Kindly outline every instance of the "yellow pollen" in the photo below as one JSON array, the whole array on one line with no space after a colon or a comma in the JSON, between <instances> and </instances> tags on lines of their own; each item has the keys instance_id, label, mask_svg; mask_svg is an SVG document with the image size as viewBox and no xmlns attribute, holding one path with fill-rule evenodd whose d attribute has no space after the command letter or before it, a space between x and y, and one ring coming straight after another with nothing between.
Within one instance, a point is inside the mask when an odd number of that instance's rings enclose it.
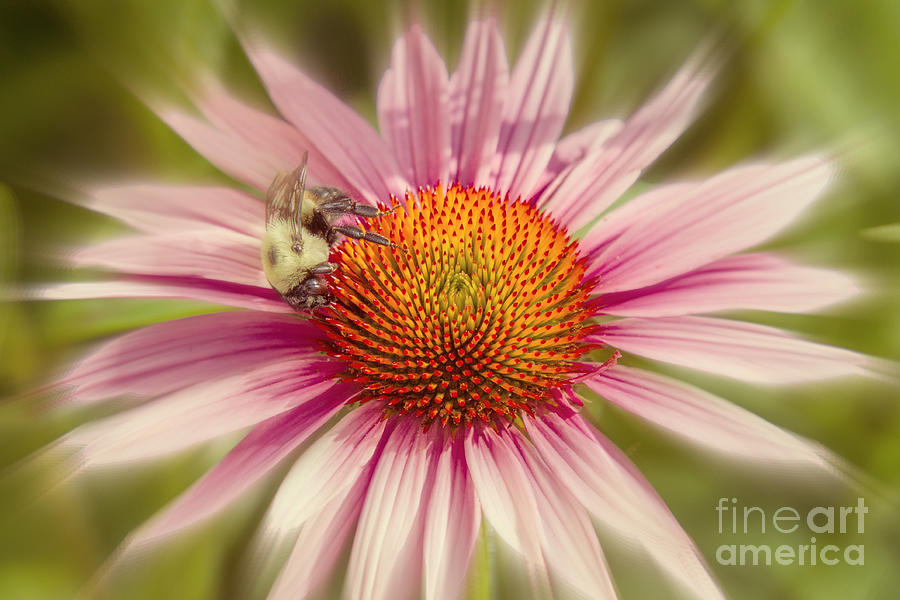
<instances>
[{"instance_id":1,"label":"yellow pollen","mask_svg":"<svg viewBox=\"0 0 900 600\"><path fill-rule=\"evenodd\" d=\"M572 377L584 369L577 361L590 346L582 340L591 332L590 285L585 284L586 261L578 255L577 245L553 219L522 200L510 201L488 190L452 186L445 193L441 188L420 190L417 196L407 195L405 207L366 223L370 230L392 239L398 249L348 239L335 249L330 260L339 266L331 285L336 303L316 320L328 335L328 353L347 362L346 379L360 383L364 390L357 401L381 403L387 417L406 415L418 419L426 429L436 423L453 428L483 422L493 426L514 421L522 410L532 415L539 407L555 404L553 390L569 385Z\"/></svg>"}]
</instances>

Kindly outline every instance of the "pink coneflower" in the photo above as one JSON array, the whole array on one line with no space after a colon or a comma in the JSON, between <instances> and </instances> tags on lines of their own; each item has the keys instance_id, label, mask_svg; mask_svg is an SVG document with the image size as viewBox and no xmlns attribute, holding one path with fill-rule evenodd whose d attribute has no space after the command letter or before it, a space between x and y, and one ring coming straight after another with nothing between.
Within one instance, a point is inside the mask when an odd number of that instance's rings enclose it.
<instances>
[{"instance_id":1,"label":"pink coneflower","mask_svg":"<svg viewBox=\"0 0 900 600\"><path fill-rule=\"evenodd\" d=\"M777 329L699 314L740 308L803 313L850 297L856 289L846 277L829 271L797 265L769 253L740 253L774 236L824 191L833 171L821 156L739 166L706 180L661 185L604 214L691 121L710 76L695 60L630 119L601 121L560 139L574 85L570 40L563 20L550 15L538 24L511 73L493 21L471 23L457 69L451 76L421 29L413 28L398 41L377 95L380 132L258 40L246 43L247 52L284 120L256 111L208 80L196 100L203 117L162 109L161 117L216 166L259 193L227 188L127 185L95 190L90 206L131 224L139 233L80 250L77 261L122 273L116 280L56 286L46 297L181 297L245 308L160 323L112 340L80 362L64 380L73 404L127 397L135 404L124 412L84 425L62 440L87 468L168 454L249 427L249 433L198 482L126 541L126 551L193 526L229 506L309 440L272 502L255 547L264 562L286 541L294 545L270 594L274 598L304 598L330 578L343 549L350 547L344 590L349 598L456 598L461 594L481 526L488 527L519 555L534 587L572 590L586 597L616 597L594 524L636 544L681 588L697 598L722 597L696 548L654 490L625 456L580 414L579 390L587 388L649 421L717 452L758 460L824 465L824 454L806 442L717 397L667 377L617 363L620 351L750 382L784 383L860 372L863 360L854 353L798 339ZM279 172L293 170L308 151L310 181L335 186L364 202L397 209L362 225L394 241L396 248L346 240L332 251L334 304L309 315L296 315L265 280L260 259L265 191Z\"/></svg>"}]
</instances>

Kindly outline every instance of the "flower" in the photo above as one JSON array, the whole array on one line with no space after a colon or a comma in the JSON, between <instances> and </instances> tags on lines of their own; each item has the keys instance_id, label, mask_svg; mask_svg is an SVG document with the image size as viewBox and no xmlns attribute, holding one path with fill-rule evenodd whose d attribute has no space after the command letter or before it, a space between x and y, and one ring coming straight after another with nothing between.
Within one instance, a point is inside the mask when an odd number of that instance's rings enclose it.
<instances>
[{"instance_id":1,"label":"flower","mask_svg":"<svg viewBox=\"0 0 900 600\"><path fill-rule=\"evenodd\" d=\"M579 412L581 385L655 424L715 451L753 460L826 466L828 456L812 445L723 400L681 382L617 362L619 351L750 382L785 383L863 372L866 361L855 353L809 342L769 327L699 314L740 308L802 313L848 298L857 291L849 278L830 271L797 265L769 253L741 253L776 234L823 192L833 172L822 156L738 166L709 179L662 185L607 211L692 120L711 74L695 59L630 119L602 121L560 139L573 89L572 57L565 19L551 14L539 22L511 73L493 21L471 23L453 75L417 26L399 39L377 95L380 132L256 38L245 42L248 54L284 121L249 107L209 79L195 100L203 117L161 107L162 118L219 169L263 193L279 171L293 170L308 151L310 180L343 188L357 199L396 210L364 224L395 242L396 249L347 240L335 249L334 306L303 319L265 281L259 256L265 216L261 199L236 188L134 184L93 190L90 206L134 226L138 234L84 248L74 257L78 264L104 267L121 274L116 279L51 287L44 297L182 297L246 309L208 314L152 325L117 338L83 359L64 379L69 403L81 405L127 396L130 409L80 427L60 440L84 469L159 456L250 427L249 433L207 474L125 542L126 552L183 530L223 510L306 444L273 499L256 546L261 561L271 560L284 543L293 546L270 596L305 597L324 583L345 544L351 548L345 588L351 598L402 597L421 586L427 598L459 597L483 521L519 555L535 587L560 583L587 597L615 597L615 589L591 520L635 542L684 590L701 599L722 597L698 550L636 467Z\"/></svg>"}]
</instances>

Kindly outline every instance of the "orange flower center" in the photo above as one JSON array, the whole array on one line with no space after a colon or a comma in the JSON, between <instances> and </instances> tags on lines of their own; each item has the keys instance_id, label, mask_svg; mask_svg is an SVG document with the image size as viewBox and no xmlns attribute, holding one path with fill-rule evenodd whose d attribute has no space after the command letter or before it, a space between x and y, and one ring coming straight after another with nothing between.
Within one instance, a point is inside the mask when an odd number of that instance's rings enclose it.
<instances>
[{"instance_id":1,"label":"orange flower center","mask_svg":"<svg viewBox=\"0 0 900 600\"><path fill-rule=\"evenodd\" d=\"M577 361L590 346L582 340L591 332L590 286L583 283L587 264L562 227L523 200L510 201L485 189L455 187L420 190L417 197L408 194L405 207L367 223L368 228L393 240L397 249L348 239L335 249L330 259L339 266L331 281L336 303L317 320L329 338L327 352L347 362L346 379L360 383L364 390L357 401L382 403L386 416L408 415L419 419L426 429L436 423L452 427L484 421L495 426L556 401L554 390L569 385L571 378L586 368Z\"/></svg>"}]
</instances>

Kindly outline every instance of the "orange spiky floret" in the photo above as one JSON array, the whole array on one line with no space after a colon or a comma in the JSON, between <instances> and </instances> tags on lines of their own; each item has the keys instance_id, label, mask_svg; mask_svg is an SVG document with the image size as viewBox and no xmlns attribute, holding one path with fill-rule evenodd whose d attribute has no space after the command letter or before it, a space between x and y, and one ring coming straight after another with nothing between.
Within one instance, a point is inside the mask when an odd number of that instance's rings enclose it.
<instances>
[{"instance_id":1,"label":"orange spiky floret","mask_svg":"<svg viewBox=\"0 0 900 600\"><path fill-rule=\"evenodd\" d=\"M591 346L583 341L593 328L589 323L591 286L583 284L587 264L563 228L525 201L511 201L482 188L454 187L422 190L406 197L406 205L367 223L369 229L394 241L398 249L348 239L333 251L331 260L339 266L331 281L336 303L317 318L328 339L327 352L348 362L345 378L360 383L364 390L354 401L381 401L386 415L412 415L427 428L436 424L453 427L480 422L492 424L514 420L521 410L530 413L543 404L554 404L553 389L567 385L573 376L583 372L578 360Z\"/></svg>"}]
</instances>

